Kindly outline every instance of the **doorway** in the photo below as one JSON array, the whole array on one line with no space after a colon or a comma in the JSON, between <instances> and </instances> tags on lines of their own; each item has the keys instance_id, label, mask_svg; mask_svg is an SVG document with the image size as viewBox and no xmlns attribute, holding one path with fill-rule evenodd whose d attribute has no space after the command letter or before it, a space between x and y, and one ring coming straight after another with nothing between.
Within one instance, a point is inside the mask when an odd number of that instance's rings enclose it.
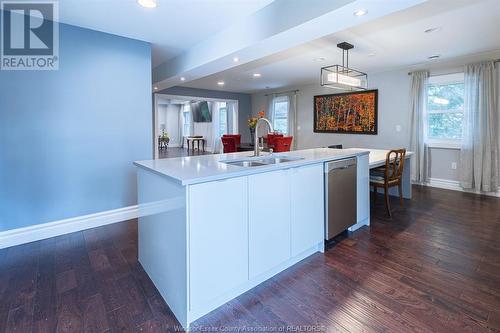
<instances>
[{"instance_id":1,"label":"doorway","mask_svg":"<svg viewBox=\"0 0 500 333\"><path fill-rule=\"evenodd\" d=\"M162 94L156 93L154 97L154 159L183 156L207 153L220 153L222 148L220 138L224 134L238 134L238 100L185 96ZM201 138L200 149L187 149L187 139L195 136Z\"/></svg>"}]
</instances>

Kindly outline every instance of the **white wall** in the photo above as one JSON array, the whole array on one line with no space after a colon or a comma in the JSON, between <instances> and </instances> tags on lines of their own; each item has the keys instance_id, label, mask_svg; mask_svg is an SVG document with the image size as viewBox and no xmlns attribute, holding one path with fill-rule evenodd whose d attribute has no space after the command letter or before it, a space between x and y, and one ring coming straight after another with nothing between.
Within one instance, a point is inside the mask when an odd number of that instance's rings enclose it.
<instances>
[{"instance_id":1,"label":"white wall","mask_svg":"<svg viewBox=\"0 0 500 333\"><path fill-rule=\"evenodd\" d=\"M409 128L410 124L409 115L409 101L410 79L407 69L369 75L369 89L378 89L378 135L313 133L313 97L316 95L337 93L342 91L329 88L322 88L319 83L310 85L289 88L299 90L297 97L297 124L299 128L294 139L298 149L304 149L318 147L324 147L334 144L342 144L345 148L358 147L388 149L393 148L409 148ZM459 170L451 169L451 162L459 162L459 150L439 149L431 148L430 153L430 176L432 177L450 180L458 180ZM252 114L256 115L260 110L266 109L267 97L262 93L252 94ZM400 131L396 130L397 125L401 127Z\"/></svg>"},{"instance_id":2,"label":"white wall","mask_svg":"<svg viewBox=\"0 0 500 333\"><path fill-rule=\"evenodd\" d=\"M460 149L453 149L431 148L430 153L429 162L431 166L430 170L429 177L435 179L441 179L457 181L459 180L459 173ZM456 163L456 169L452 169L452 163Z\"/></svg>"},{"instance_id":3,"label":"white wall","mask_svg":"<svg viewBox=\"0 0 500 333\"><path fill-rule=\"evenodd\" d=\"M409 123L408 111L409 78L406 70L374 75L369 77L369 89L379 89L378 128L378 135L360 135L325 133L313 133L313 97L316 95L337 93L342 91L329 88L323 88L318 84L309 85L293 88L300 90L297 94L297 120L298 130L296 134L297 149L303 149L317 147L323 147L333 144L342 144L346 147L391 148L396 146L407 147L409 143L408 127ZM252 112L255 116L259 111L267 108L267 97L262 94L253 94L252 99ZM401 132L396 132L396 125L401 125Z\"/></svg>"},{"instance_id":4,"label":"white wall","mask_svg":"<svg viewBox=\"0 0 500 333\"><path fill-rule=\"evenodd\" d=\"M166 127L165 132L167 132L170 138L169 146L174 147L180 146L181 142L181 134L179 131L179 114L181 109L180 105L174 104L159 104L158 107L158 133L160 136L162 132L161 128L163 123Z\"/></svg>"}]
</instances>

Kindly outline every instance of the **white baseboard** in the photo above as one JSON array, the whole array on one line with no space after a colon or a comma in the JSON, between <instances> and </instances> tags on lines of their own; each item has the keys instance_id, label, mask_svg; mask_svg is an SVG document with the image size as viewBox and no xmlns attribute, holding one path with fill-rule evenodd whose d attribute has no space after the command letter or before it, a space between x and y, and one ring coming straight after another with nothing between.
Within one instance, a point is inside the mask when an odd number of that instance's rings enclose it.
<instances>
[{"instance_id":1,"label":"white baseboard","mask_svg":"<svg viewBox=\"0 0 500 333\"><path fill-rule=\"evenodd\" d=\"M137 218L139 214L139 209L137 205L126 207L97 213L70 218L52 222L46 223L0 232L0 249L22 244L62 235L105 225Z\"/></svg>"},{"instance_id":2,"label":"white baseboard","mask_svg":"<svg viewBox=\"0 0 500 333\"><path fill-rule=\"evenodd\" d=\"M470 189L464 189L460 186L460 182L458 181L444 179L436 178L429 178L429 180L426 184L426 186L434 187L439 188L458 191L477 194L499 197L500 197L500 189L496 192L480 192Z\"/></svg>"},{"instance_id":3,"label":"white baseboard","mask_svg":"<svg viewBox=\"0 0 500 333\"><path fill-rule=\"evenodd\" d=\"M432 187L433 187L452 190L458 191L462 191L462 189L460 186L460 182L458 181L444 179L436 178L429 178L429 179L426 185Z\"/></svg>"}]
</instances>

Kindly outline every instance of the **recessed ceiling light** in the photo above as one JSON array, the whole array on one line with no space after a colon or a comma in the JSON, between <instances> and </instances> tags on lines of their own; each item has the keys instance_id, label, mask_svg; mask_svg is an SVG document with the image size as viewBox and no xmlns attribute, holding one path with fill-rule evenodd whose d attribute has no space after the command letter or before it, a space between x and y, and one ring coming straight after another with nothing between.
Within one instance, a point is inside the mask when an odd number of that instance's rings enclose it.
<instances>
[{"instance_id":1,"label":"recessed ceiling light","mask_svg":"<svg viewBox=\"0 0 500 333\"><path fill-rule=\"evenodd\" d=\"M233 62L239 62L239 57L233 57Z\"/></svg>"},{"instance_id":2,"label":"recessed ceiling light","mask_svg":"<svg viewBox=\"0 0 500 333\"><path fill-rule=\"evenodd\" d=\"M432 55L427 58L430 60L437 59L441 56L437 54L436 55Z\"/></svg>"},{"instance_id":3,"label":"recessed ceiling light","mask_svg":"<svg viewBox=\"0 0 500 333\"><path fill-rule=\"evenodd\" d=\"M185 77L180 77L181 82L182 81L185 81L186 80Z\"/></svg>"},{"instance_id":4,"label":"recessed ceiling light","mask_svg":"<svg viewBox=\"0 0 500 333\"><path fill-rule=\"evenodd\" d=\"M253 76L254 77L259 78L257 77L261 77L261 74L259 73L254 73Z\"/></svg>"},{"instance_id":5,"label":"recessed ceiling light","mask_svg":"<svg viewBox=\"0 0 500 333\"><path fill-rule=\"evenodd\" d=\"M154 90L158 90L158 87L156 86L154 86Z\"/></svg>"},{"instance_id":6,"label":"recessed ceiling light","mask_svg":"<svg viewBox=\"0 0 500 333\"><path fill-rule=\"evenodd\" d=\"M323 57L317 57L319 58L315 58L314 61L317 62L321 62L325 60L325 58Z\"/></svg>"},{"instance_id":7,"label":"recessed ceiling light","mask_svg":"<svg viewBox=\"0 0 500 333\"><path fill-rule=\"evenodd\" d=\"M358 9L360 10L356 10L353 14L355 16L363 16L367 14L368 12L367 10L363 9Z\"/></svg>"},{"instance_id":8,"label":"recessed ceiling light","mask_svg":"<svg viewBox=\"0 0 500 333\"><path fill-rule=\"evenodd\" d=\"M443 28L439 27L435 27L431 28L424 30L424 33L431 33L440 31Z\"/></svg>"},{"instance_id":9,"label":"recessed ceiling light","mask_svg":"<svg viewBox=\"0 0 500 333\"><path fill-rule=\"evenodd\" d=\"M142 6L142 7L149 8L153 8L157 7L157 5L156 0L137 0L138 4Z\"/></svg>"},{"instance_id":10,"label":"recessed ceiling light","mask_svg":"<svg viewBox=\"0 0 500 333\"><path fill-rule=\"evenodd\" d=\"M218 80L217 85L222 86L224 86L225 82L223 81L219 81Z\"/></svg>"}]
</instances>

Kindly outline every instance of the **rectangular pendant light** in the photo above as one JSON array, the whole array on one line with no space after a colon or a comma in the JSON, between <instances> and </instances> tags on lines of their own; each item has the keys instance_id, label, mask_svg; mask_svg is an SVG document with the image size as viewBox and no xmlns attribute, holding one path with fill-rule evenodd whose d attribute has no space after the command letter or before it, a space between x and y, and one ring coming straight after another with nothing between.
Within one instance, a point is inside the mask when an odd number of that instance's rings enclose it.
<instances>
[{"instance_id":1,"label":"rectangular pendant light","mask_svg":"<svg viewBox=\"0 0 500 333\"><path fill-rule=\"evenodd\" d=\"M328 81L328 82L348 85L352 87L357 87L361 86L361 80L357 78L337 73L331 73L327 75Z\"/></svg>"},{"instance_id":2,"label":"rectangular pendant light","mask_svg":"<svg viewBox=\"0 0 500 333\"><path fill-rule=\"evenodd\" d=\"M321 86L323 86L337 89L350 90L363 90L367 89L367 74L353 69L349 67L348 51L354 47L353 45L345 42L336 45L343 50L342 65L334 65L321 68ZM347 54L347 63L345 67L344 58L346 52Z\"/></svg>"}]
</instances>

